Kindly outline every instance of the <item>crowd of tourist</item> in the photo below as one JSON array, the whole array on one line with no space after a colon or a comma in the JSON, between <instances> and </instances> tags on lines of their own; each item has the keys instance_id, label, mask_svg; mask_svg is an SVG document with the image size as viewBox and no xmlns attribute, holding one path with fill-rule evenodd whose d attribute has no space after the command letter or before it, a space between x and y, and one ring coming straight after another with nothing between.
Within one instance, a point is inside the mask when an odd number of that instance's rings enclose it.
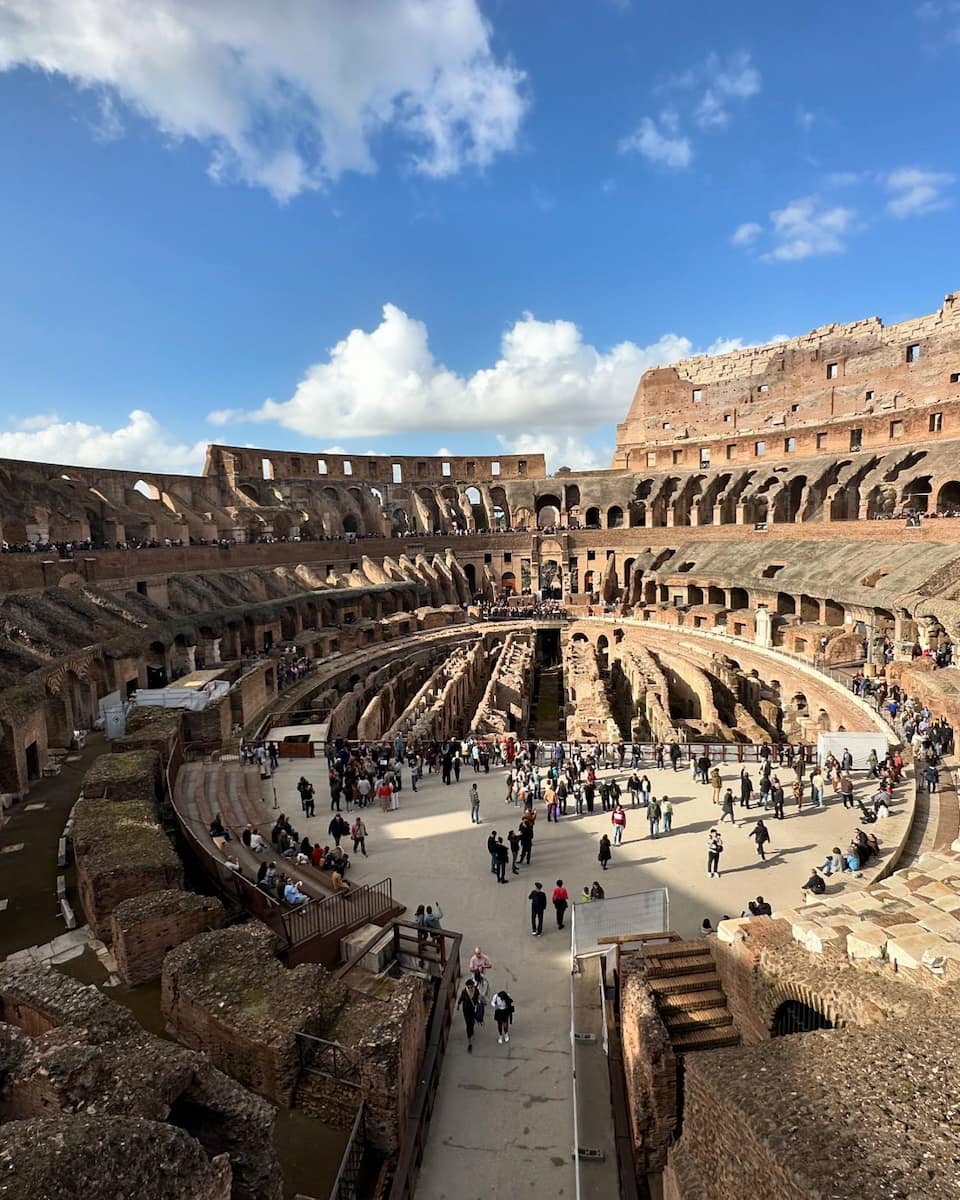
<instances>
[{"instance_id":1,"label":"crowd of tourist","mask_svg":"<svg viewBox=\"0 0 960 1200\"><path fill-rule=\"evenodd\" d=\"M484 621L523 619L566 620L568 615L567 610L558 599L527 599L520 604L512 603L505 598L497 601L485 601L480 604L480 616Z\"/></svg>"}]
</instances>

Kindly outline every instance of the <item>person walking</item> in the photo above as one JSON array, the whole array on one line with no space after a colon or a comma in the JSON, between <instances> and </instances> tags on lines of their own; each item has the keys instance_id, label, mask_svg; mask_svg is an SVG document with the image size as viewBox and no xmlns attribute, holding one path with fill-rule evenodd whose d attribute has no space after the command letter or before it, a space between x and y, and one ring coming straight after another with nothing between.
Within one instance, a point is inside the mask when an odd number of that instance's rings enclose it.
<instances>
[{"instance_id":1,"label":"person walking","mask_svg":"<svg viewBox=\"0 0 960 1200\"><path fill-rule=\"evenodd\" d=\"M844 809L852 809L855 807L854 796L854 787L852 779L848 771L845 770L840 779L840 790Z\"/></svg>"},{"instance_id":2,"label":"person walking","mask_svg":"<svg viewBox=\"0 0 960 1200\"><path fill-rule=\"evenodd\" d=\"M648 776L644 773L639 782L639 789L642 806L646 808L649 804L652 791L652 784Z\"/></svg>"},{"instance_id":3,"label":"person walking","mask_svg":"<svg viewBox=\"0 0 960 1200\"><path fill-rule=\"evenodd\" d=\"M817 764L811 776L811 798L814 804L820 809L824 806L823 795L824 797L825 781L821 767Z\"/></svg>"},{"instance_id":4,"label":"person walking","mask_svg":"<svg viewBox=\"0 0 960 1200\"><path fill-rule=\"evenodd\" d=\"M495 994L492 1001L498 1034L498 1044L509 1043L510 1039L509 1029L515 1012L514 1001L504 989Z\"/></svg>"},{"instance_id":5,"label":"person walking","mask_svg":"<svg viewBox=\"0 0 960 1200\"><path fill-rule=\"evenodd\" d=\"M651 797L647 812L649 832L651 838L656 839L659 835L660 822L662 815L662 808L659 800L655 797Z\"/></svg>"},{"instance_id":6,"label":"person walking","mask_svg":"<svg viewBox=\"0 0 960 1200\"><path fill-rule=\"evenodd\" d=\"M664 796L660 802L661 813L664 833L670 833L672 830L672 823L674 811L673 805L669 798Z\"/></svg>"},{"instance_id":7,"label":"person walking","mask_svg":"<svg viewBox=\"0 0 960 1200\"><path fill-rule=\"evenodd\" d=\"M339 848L342 837L350 832L350 827L341 814L338 811L331 820L328 827L328 834L334 838L335 845Z\"/></svg>"},{"instance_id":8,"label":"person walking","mask_svg":"<svg viewBox=\"0 0 960 1200\"><path fill-rule=\"evenodd\" d=\"M506 875L506 868L509 857L509 853L502 837L498 837L495 849L496 871L496 876L499 883L504 884L508 882Z\"/></svg>"},{"instance_id":9,"label":"person walking","mask_svg":"<svg viewBox=\"0 0 960 1200\"><path fill-rule=\"evenodd\" d=\"M722 778L718 767L714 766L710 772L709 776L709 780L712 791L712 802L715 804L719 802L722 783Z\"/></svg>"},{"instance_id":10,"label":"person walking","mask_svg":"<svg viewBox=\"0 0 960 1200\"><path fill-rule=\"evenodd\" d=\"M773 776L770 794L775 818L779 820L784 819L784 793L783 788L777 776Z\"/></svg>"},{"instance_id":11,"label":"person walking","mask_svg":"<svg viewBox=\"0 0 960 1200\"><path fill-rule=\"evenodd\" d=\"M552 900L556 916L558 930L562 930L564 926L565 913L568 906L569 896L562 879L557 879L556 884L552 896Z\"/></svg>"},{"instance_id":12,"label":"person walking","mask_svg":"<svg viewBox=\"0 0 960 1200\"><path fill-rule=\"evenodd\" d=\"M707 846L708 854L707 864L708 868L708 876L712 878L720 878L719 862L723 849L723 844L721 834L717 828L712 828L709 833Z\"/></svg>"},{"instance_id":13,"label":"person walking","mask_svg":"<svg viewBox=\"0 0 960 1200\"><path fill-rule=\"evenodd\" d=\"M351 835L353 839L353 850L355 855L359 851L365 858L367 855L365 844L365 839L368 832L361 816L358 815L351 830Z\"/></svg>"},{"instance_id":14,"label":"person walking","mask_svg":"<svg viewBox=\"0 0 960 1200\"><path fill-rule=\"evenodd\" d=\"M615 845L621 845L627 821L626 813L621 804L617 803L611 815L611 819L614 829L614 834L613 841Z\"/></svg>"},{"instance_id":15,"label":"person walking","mask_svg":"<svg viewBox=\"0 0 960 1200\"><path fill-rule=\"evenodd\" d=\"M467 1039L467 1050L472 1054L473 1046L473 1039L475 1027L478 1021L478 1011L480 1007L481 997L475 982L472 977L467 980L460 996L458 1004L463 1014Z\"/></svg>"},{"instance_id":16,"label":"person walking","mask_svg":"<svg viewBox=\"0 0 960 1200\"><path fill-rule=\"evenodd\" d=\"M528 896L531 906L531 914L532 934L537 937L543 934L543 919L547 903L547 897L543 889L542 883L538 881L534 883L534 888Z\"/></svg>"},{"instance_id":17,"label":"person walking","mask_svg":"<svg viewBox=\"0 0 960 1200\"><path fill-rule=\"evenodd\" d=\"M798 812L802 811L803 803L803 799L804 783L803 778L798 776L794 781L793 786L793 797L797 807Z\"/></svg>"},{"instance_id":18,"label":"person walking","mask_svg":"<svg viewBox=\"0 0 960 1200\"><path fill-rule=\"evenodd\" d=\"M746 768L742 768L740 776L740 806L749 809L751 806L751 799L753 791L753 784L750 776Z\"/></svg>"},{"instance_id":19,"label":"person walking","mask_svg":"<svg viewBox=\"0 0 960 1200\"><path fill-rule=\"evenodd\" d=\"M732 790L728 787L724 794L722 802L722 814L720 820L720 824L729 817L731 824L735 824L734 805L734 799Z\"/></svg>"},{"instance_id":20,"label":"person walking","mask_svg":"<svg viewBox=\"0 0 960 1200\"><path fill-rule=\"evenodd\" d=\"M761 860L765 860L765 846L770 842L770 834L763 820L759 818L749 836L755 840L756 846L756 851Z\"/></svg>"},{"instance_id":21,"label":"person walking","mask_svg":"<svg viewBox=\"0 0 960 1200\"><path fill-rule=\"evenodd\" d=\"M479 813L479 808L480 802L478 786L476 782L473 782L470 787L470 809L471 823L481 824Z\"/></svg>"},{"instance_id":22,"label":"person walking","mask_svg":"<svg viewBox=\"0 0 960 1200\"><path fill-rule=\"evenodd\" d=\"M525 862L528 866L531 861L531 854L534 835L533 824L529 822L522 821L519 830L519 838L521 846L521 851L519 860L521 865Z\"/></svg>"},{"instance_id":23,"label":"person walking","mask_svg":"<svg viewBox=\"0 0 960 1200\"><path fill-rule=\"evenodd\" d=\"M598 859L604 872L608 869L608 864L611 858L611 843L609 838L605 833L601 835L598 855Z\"/></svg>"}]
</instances>

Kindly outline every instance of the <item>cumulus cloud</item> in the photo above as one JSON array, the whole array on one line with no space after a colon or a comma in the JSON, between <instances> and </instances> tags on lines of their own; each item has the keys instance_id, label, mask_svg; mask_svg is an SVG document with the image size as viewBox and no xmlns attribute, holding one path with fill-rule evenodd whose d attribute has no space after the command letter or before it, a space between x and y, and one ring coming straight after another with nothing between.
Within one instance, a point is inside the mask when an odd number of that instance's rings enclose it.
<instances>
[{"instance_id":1,"label":"cumulus cloud","mask_svg":"<svg viewBox=\"0 0 960 1200\"><path fill-rule=\"evenodd\" d=\"M434 359L425 325L391 304L386 304L379 324L370 332L356 328L332 348L326 358L308 368L290 400L268 400L256 411L242 415L245 420L273 421L304 436L345 438L372 437L411 432L487 430L501 432L598 425L623 417L642 371L655 364L670 362L692 352L690 340L670 333L643 348L627 340L604 352L585 342L578 327L568 320L542 321L527 313L502 335L499 360L469 376L461 376Z\"/></svg>"},{"instance_id":2,"label":"cumulus cloud","mask_svg":"<svg viewBox=\"0 0 960 1200\"><path fill-rule=\"evenodd\" d=\"M500 436L498 440L504 453L517 455L542 453L545 457L548 472L553 472L564 466L580 471L600 470L609 468L614 450L613 446L602 446L598 448L590 445L580 434L568 433L559 435L549 433L539 434L522 434L513 438Z\"/></svg>"},{"instance_id":3,"label":"cumulus cloud","mask_svg":"<svg viewBox=\"0 0 960 1200\"><path fill-rule=\"evenodd\" d=\"M148 119L169 140L193 139L210 149L210 175L266 188L281 200L327 184L346 171L374 171L373 142L388 129L409 143L415 169L433 178L451 175L467 165L481 168L514 145L527 104L524 72L494 56L490 29L476 0L367 0L363 3L236 0L4 0L0 5L0 71L23 66L62 76L96 96L102 134L119 137L125 113Z\"/></svg>"},{"instance_id":4,"label":"cumulus cloud","mask_svg":"<svg viewBox=\"0 0 960 1200\"><path fill-rule=\"evenodd\" d=\"M714 54L708 58L703 71L706 84L694 112L694 118L700 129L724 128L731 120L730 106L732 101L745 100L759 93L762 85L760 73L753 64L749 52L739 51L725 60Z\"/></svg>"},{"instance_id":5,"label":"cumulus cloud","mask_svg":"<svg viewBox=\"0 0 960 1200\"><path fill-rule=\"evenodd\" d=\"M883 181L891 195L886 211L898 218L921 215L948 207L952 200L944 194L944 190L956 180L954 174L919 169L910 167L903 167L890 172Z\"/></svg>"},{"instance_id":6,"label":"cumulus cloud","mask_svg":"<svg viewBox=\"0 0 960 1200\"><path fill-rule=\"evenodd\" d=\"M13 430L0 433L0 457L31 461L133 470L143 469L169 473L198 473L204 462L206 442L189 444L171 441L167 433L151 414L142 410L133 410L124 425L113 430L79 421L63 420L54 415L31 417L18 422Z\"/></svg>"},{"instance_id":7,"label":"cumulus cloud","mask_svg":"<svg viewBox=\"0 0 960 1200\"><path fill-rule=\"evenodd\" d=\"M742 224L734 232L731 239L736 246L750 247L764 239L770 246L759 256L767 262L794 262L817 256L841 253L846 249L847 238L856 228L857 213L854 209L838 205L825 206L817 196L807 196L791 201L782 208L771 212L768 227L752 221Z\"/></svg>"},{"instance_id":8,"label":"cumulus cloud","mask_svg":"<svg viewBox=\"0 0 960 1200\"><path fill-rule=\"evenodd\" d=\"M682 170L690 165L693 155L690 139L675 132L677 125L672 113L661 114L659 120L648 116L643 117L633 132L621 139L617 147L622 154L637 153L653 164L675 170Z\"/></svg>"}]
</instances>

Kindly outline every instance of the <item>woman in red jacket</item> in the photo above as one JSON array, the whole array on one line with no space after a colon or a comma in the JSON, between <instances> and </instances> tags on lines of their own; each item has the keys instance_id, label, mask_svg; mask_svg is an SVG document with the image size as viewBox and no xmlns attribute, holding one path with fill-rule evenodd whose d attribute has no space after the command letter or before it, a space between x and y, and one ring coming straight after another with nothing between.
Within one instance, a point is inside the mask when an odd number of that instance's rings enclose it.
<instances>
[{"instance_id":1,"label":"woman in red jacket","mask_svg":"<svg viewBox=\"0 0 960 1200\"><path fill-rule=\"evenodd\" d=\"M558 929L564 929L564 919L569 899L567 890L563 885L562 879L558 879L552 894L552 899L556 915Z\"/></svg>"}]
</instances>

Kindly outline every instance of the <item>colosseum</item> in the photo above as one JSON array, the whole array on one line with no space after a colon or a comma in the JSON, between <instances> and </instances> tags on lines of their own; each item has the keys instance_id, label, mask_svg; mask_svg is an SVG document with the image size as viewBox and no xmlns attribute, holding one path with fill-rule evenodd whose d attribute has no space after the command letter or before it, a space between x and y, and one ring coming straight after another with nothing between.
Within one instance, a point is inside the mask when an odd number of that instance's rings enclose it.
<instances>
[{"instance_id":1,"label":"colosseum","mask_svg":"<svg viewBox=\"0 0 960 1200\"><path fill-rule=\"evenodd\" d=\"M953 655L960 619L960 292L935 313L890 326L875 318L646 371L629 403L609 470L547 474L544 456L382 457L211 445L198 477L0 460L0 1196L225 1200L441 1197L526 1191L680 1200L959 1197L960 827L954 741L960 705Z\"/></svg>"}]
</instances>

